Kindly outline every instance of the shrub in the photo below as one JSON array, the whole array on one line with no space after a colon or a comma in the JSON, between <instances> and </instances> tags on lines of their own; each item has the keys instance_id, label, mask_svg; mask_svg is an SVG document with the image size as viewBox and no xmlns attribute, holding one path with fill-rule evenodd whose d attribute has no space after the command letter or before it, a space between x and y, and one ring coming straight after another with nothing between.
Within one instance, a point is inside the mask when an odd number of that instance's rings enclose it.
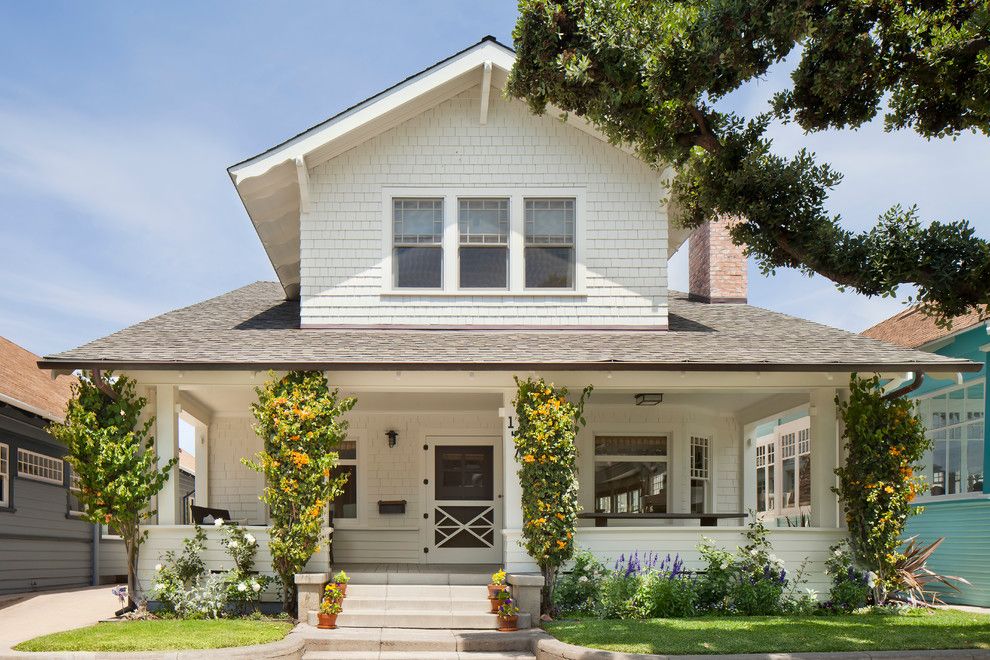
<instances>
[{"instance_id":1,"label":"shrub","mask_svg":"<svg viewBox=\"0 0 990 660\"><path fill-rule=\"evenodd\" d=\"M562 575L558 578L553 594L553 605L560 613L577 613L592 614L595 609L601 581L606 572L604 565L600 562L588 550L583 550L576 553L573 566L569 572Z\"/></svg>"},{"instance_id":2,"label":"shrub","mask_svg":"<svg viewBox=\"0 0 990 660\"><path fill-rule=\"evenodd\" d=\"M174 550L169 550L160 558L161 562L156 565L156 576L150 595L159 602L162 610L167 613L176 613L182 592L191 587L206 573L206 567L200 555L205 550L206 534L199 525L194 525L194 536L183 540L181 552L177 554Z\"/></svg>"},{"instance_id":3,"label":"shrub","mask_svg":"<svg viewBox=\"0 0 990 660\"><path fill-rule=\"evenodd\" d=\"M641 577L636 573L628 574L617 571L609 571L601 580L598 597L599 599L594 614L601 618L629 618L635 614L633 599L639 588Z\"/></svg>"},{"instance_id":4,"label":"shrub","mask_svg":"<svg viewBox=\"0 0 990 660\"><path fill-rule=\"evenodd\" d=\"M826 563L826 573L831 579L831 585L828 604L833 609L840 612L849 612L863 607L867 605L871 591L873 577L871 573L859 570L855 565L853 556L849 550L846 541L832 546Z\"/></svg>"},{"instance_id":5,"label":"shrub","mask_svg":"<svg viewBox=\"0 0 990 660\"><path fill-rule=\"evenodd\" d=\"M767 537L767 529L761 520L757 519L750 524L745 534L748 543L737 551L735 564L736 568L736 581L730 594L731 609L745 615L767 615L780 614L786 609L783 596L788 583L786 570L781 560L774 555Z\"/></svg>"},{"instance_id":6,"label":"shrub","mask_svg":"<svg viewBox=\"0 0 990 660\"><path fill-rule=\"evenodd\" d=\"M723 612L731 610L731 594L736 582L736 561L733 553L715 546L711 539L704 538L698 549L704 563L703 572L696 581L697 606L700 611Z\"/></svg>"},{"instance_id":7,"label":"shrub","mask_svg":"<svg viewBox=\"0 0 990 660\"><path fill-rule=\"evenodd\" d=\"M633 599L633 604L638 615L645 618L676 618L696 615L697 592L694 580L682 572L672 571L651 571L643 575Z\"/></svg>"}]
</instances>

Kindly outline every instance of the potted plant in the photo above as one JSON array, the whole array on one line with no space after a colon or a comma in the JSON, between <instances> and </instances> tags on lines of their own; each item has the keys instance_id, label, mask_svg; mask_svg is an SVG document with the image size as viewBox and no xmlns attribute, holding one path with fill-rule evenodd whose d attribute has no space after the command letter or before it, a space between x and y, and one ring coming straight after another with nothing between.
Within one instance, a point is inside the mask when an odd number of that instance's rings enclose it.
<instances>
[{"instance_id":1,"label":"potted plant","mask_svg":"<svg viewBox=\"0 0 990 660\"><path fill-rule=\"evenodd\" d=\"M488 586L488 595L489 599L496 598L499 592L506 590L506 573L503 568L491 575L491 582Z\"/></svg>"},{"instance_id":2,"label":"potted plant","mask_svg":"<svg viewBox=\"0 0 990 660\"><path fill-rule=\"evenodd\" d=\"M511 597L507 596L504 598L500 599L500 604L497 612L498 630L504 632L514 631L518 629L518 614L520 610L515 604Z\"/></svg>"},{"instance_id":3,"label":"potted plant","mask_svg":"<svg viewBox=\"0 0 990 660\"><path fill-rule=\"evenodd\" d=\"M510 592L508 588L503 585L501 590L495 592L493 596L489 597L490 605L490 613L497 614L499 608L503 601L509 598Z\"/></svg>"},{"instance_id":4,"label":"potted plant","mask_svg":"<svg viewBox=\"0 0 990 660\"><path fill-rule=\"evenodd\" d=\"M336 628L336 621L337 617L342 610L343 595L338 585L334 583L331 583L326 586L318 615L318 628L323 629L332 629Z\"/></svg>"},{"instance_id":5,"label":"potted plant","mask_svg":"<svg viewBox=\"0 0 990 660\"><path fill-rule=\"evenodd\" d=\"M341 570L333 576L333 582L340 588L341 596L346 598L347 585L350 579L344 570Z\"/></svg>"}]
</instances>

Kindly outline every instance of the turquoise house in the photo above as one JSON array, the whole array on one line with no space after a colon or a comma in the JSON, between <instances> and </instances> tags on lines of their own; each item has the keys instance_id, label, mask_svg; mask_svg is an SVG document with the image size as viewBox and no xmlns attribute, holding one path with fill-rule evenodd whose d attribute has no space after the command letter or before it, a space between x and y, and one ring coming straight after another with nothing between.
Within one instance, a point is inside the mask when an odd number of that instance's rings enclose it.
<instances>
[{"instance_id":1,"label":"turquoise house","mask_svg":"<svg viewBox=\"0 0 990 660\"><path fill-rule=\"evenodd\" d=\"M974 314L955 319L950 330L941 329L915 308L910 308L863 332L867 336L903 346L970 360L984 365L982 371L961 374L954 379L940 380L926 376L920 387L909 395L917 401L919 414L925 423L933 447L925 458L925 475L931 487L930 493L918 499L922 512L910 520L906 534L924 543L943 537L944 541L929 563L930 568L938 573L965 577L972 586L961 586L961 593L945 591L942 597L949 602L990 607L990 483L984 477L990 462L990 443L985 442L985 421L990 414L990 400L987 396L987 374L990 367L990 324Z\"/></svg>"}]
</instances>

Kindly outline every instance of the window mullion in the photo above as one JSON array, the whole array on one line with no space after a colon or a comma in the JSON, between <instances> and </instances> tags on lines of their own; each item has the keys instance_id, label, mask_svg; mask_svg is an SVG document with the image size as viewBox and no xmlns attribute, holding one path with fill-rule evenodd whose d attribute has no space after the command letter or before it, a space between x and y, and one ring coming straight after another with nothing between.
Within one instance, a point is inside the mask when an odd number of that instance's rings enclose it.
<instances>
[{"instance_id":1,"label":"window mullion","mask_svg":"<svg viewBox=\"0 0 990 660\"><path fill-rule=\"evenodd\" d=\"M455 195L447 195L443 198L444 214L444 224L442 242L443 251L442 264L442 290L449 292L457 291L458 283L458 270L459 264L458 253L459 241L457 199Z\"/></svg>"},{"instance_id":2,"label":"window mullion","mask_svg":"<svg viewBox=\"0 0 990 660\"><path fill-rule=\"evenodd\" d=\"M514 195L510 197L509 220L509 291L522 291L525 287L525 262L524 258L525 238L524 197L520 195Z\"/></svg>"}]
</instances>

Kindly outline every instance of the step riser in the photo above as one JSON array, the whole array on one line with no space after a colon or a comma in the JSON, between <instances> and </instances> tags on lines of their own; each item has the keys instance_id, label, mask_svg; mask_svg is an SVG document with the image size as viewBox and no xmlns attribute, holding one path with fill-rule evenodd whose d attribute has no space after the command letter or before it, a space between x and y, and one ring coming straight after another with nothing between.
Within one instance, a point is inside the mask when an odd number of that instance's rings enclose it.
<instances>
[{"instance_id":1,"label":"step riser","mask_svg":"<svg viewBox=\"0 0 990 660\"><path fill-rule=\"evenodd\" d=\"M439 613L452 613L456 612L473 613L490 613L490 605L488 601L472 600L455 601L435 599L422 600L387 599L384 602L384 611L395 610L415 611ZM383 612L383 603L382 599L366 598L353 598L349 596L344 600L344 606L347 612Z\"/></svg>"},{"instance_id":2,"label":"step riser","mask_svg":"<svg viewBox=\"0 0 990 660\"><path fill-rule=\"evenodd\" d=\"M348 573L351 585L383 585L387 584L404 585L468 585L483 586L488 584L491 576L487 574L455 573L361 573Z\"/></svg>"},{"instance_id":3,"label":"step riser","mask_svg":"<svg viewBox=\"0 0 990 660\"><path fill-rule=\"evenodd\" d=\"M476 630L494 630L498 628L497 616L493 614L481 613L476 614L443 612L429 613L418 611L389 611L346 611L337 616L337 624L338 628L408 628L431 629ZM530 618L526 613L519 614L518 627L522 629L530 628ZM318 623L317 612L309 612L308 623L314 626Z\"/></svg>"},{"instance_id":4,"label":"step riser","mask_svg":"<svg viewBox=\"0 0 990 660\"><path fill-rule=\"evenodd\" d=\"M486 652L468 653L428 651L421 653L414 651L388 652L382 651L381 653L367 652L317 652L304 653L303 660L535 660L535 656L531 653L521 652Z\"/></svg>"},{"instance_id":5,"label":"step riser","mask_svg":"<svg viewBox=\"0 0 990 660\"><path fill-rule=\"evenodd\" d=\"M450 586L444 585L349 585L346 594L346 599L355 598L366 599L370 598L381 599L391 598L412 599L467 600L487 600L488 592L486 587L459 585Z\"/></svg>"}]
</instances>

